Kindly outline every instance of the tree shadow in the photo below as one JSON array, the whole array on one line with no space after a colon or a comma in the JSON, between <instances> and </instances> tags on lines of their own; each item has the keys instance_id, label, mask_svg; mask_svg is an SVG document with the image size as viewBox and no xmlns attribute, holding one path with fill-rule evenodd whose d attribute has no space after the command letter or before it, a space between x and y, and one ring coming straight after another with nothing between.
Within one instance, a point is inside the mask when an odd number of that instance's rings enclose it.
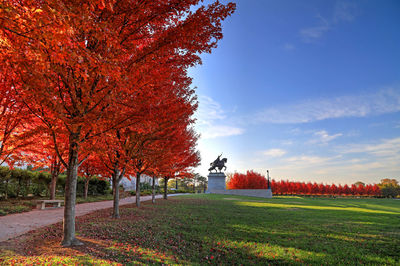
<instances>
[{"instance_id":1,"label":"tree shadow","mask_svg":"<svg viewBox=\"0 0 400 266\"><path fill-rule=\"evenodd\" d=\"M155 206L146 202L140 210L133 205L121 206L121 219L110 219L111 209L102 210L77 218L77 236L86 245L68 248L63 248L59 245L62 234L61 223L28 233L23 240L23 245L13 249L16 255L28 258L36 256L48 257L55 256L73 256L76 263L91 264L102 261L126 264L210 264L253 264L257 265L302 264L324 264L328 263L341 264L388 264L399 259L398 250L399 242L392 233L398 235L400 231L393 219L393 215L384 214L374 215L366 213L356 213L340 210L324 210L250 207L238 205L233 201L209 200L204 198L192 199L185 198L179 199L175 198L165 201L160 199Z\"/></svg>"}]
</instances>

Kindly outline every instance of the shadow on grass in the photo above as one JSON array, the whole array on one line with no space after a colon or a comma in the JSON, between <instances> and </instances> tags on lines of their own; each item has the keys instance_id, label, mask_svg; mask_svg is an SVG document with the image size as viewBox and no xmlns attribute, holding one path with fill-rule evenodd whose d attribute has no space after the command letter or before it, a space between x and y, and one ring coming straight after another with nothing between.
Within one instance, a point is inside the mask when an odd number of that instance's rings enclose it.
<instances>
[{"instance_id":1,"label":"shadow on grass","mask_svg":"<svg viewBox=\"0 0 400 266\"><path fill-rule=\"evenodd\" d=\"M75 260L70 263L97 264L117 263L130 264L193 264L197 265L210 264L254 264L258 265L279 264L394 264L399 260L399 231L397 216L383 212L376 213L344 210L350 205L366 204L349 201L347 206L344 201L336 202L345 205L331 209L325 207L335 207L333 202L324 200L319 209L303 207L312 206L321 201L286 198L269 201L280 205L251 206L256 202L245 199L233 200L225 200L220 196L194 196L170 199L168 201L158 200L156 206L146 202L139 210L132 205L121 207L121 219L115 220L110 218L111 210L103 210L77 218L77 231L85 246L66 248L58 247L61 240L61 223L30 234L30 239L24 242L24 248L14 248L15 257L22 256L26 258L23 262L30 263L30 258L53 259L70 258ZM291 203L300 200L302 204ZM0 261L3 265L6 260Z\"/></svg>"}]
</instances>

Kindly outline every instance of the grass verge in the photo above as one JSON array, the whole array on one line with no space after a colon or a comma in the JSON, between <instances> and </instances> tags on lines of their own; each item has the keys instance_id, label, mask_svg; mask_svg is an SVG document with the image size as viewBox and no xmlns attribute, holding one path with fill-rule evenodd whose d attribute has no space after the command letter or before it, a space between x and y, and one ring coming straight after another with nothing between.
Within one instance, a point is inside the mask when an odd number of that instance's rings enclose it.
<instances>
[{"instance_id":1,"label":"grass verge","mask_svg":"<svg viewBox=\"0 0 400 266\"><path fill-rule=\"evenodd\" d=\"M400 261L400 201L387 199L327 199L292 197L279 197L272 199L267 199L222 195L210 195L199 194L171 198L167 201L158 200L156 206L146 201L140 210L129 204L121 207L121 219L110 219L111 209L99 211L77 218L77 235L86 245L72 248L61 248L59 244L61 240L61 224L50 226L5 243L1 250L0 264L33 264L37 263L92 264L181 264L202 265L206 264L245 265L291 264L296 265L308 264L315 265L327 264L334 265L398 265Z\"/></svg>"}]
</instances>

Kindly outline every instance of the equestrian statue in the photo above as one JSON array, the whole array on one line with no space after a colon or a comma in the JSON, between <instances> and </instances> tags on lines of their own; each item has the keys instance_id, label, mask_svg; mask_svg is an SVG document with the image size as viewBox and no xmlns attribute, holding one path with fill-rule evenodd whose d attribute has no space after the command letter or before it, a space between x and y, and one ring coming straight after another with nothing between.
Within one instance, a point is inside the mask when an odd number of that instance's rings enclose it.
<instances>
[{"instance_id":1,"label":"equestrian statue","mask_svg":"<svg viewBox=\"0 0 400 266\"><path fill-rule=\"evenodd\" d=\"M217 167L220 173L223 168L224 168L225 171L226 169L225 163L227 163L227 158L223 158L221 159L219 158L223 155L222 154L218 156L216 160L215 160L211 163L210 164L211 167L207 170L210 172L213 170L215 170L216 173L217 171Z\"/></svg>"}]
</instances>

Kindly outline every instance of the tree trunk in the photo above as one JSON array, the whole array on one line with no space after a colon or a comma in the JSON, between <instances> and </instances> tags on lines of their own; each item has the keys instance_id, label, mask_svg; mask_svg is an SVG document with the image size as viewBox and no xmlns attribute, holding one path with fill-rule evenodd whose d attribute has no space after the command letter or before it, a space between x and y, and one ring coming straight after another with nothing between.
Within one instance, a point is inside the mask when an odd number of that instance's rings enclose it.
<instances>
[{"instance_id":1,"label":"tree trunk","mask_svg":"<svg viewBox=\"0 0 400 266\"><path fill-rule=\"evenodd\" d=\"M57 161L52 162L51 167L51 180L49 188L50 192L50 199L53 200L55 199L56 195L56 185L57 181L61 166L60 163L62 162L55 160Z\"/></svg>"},{"instance_id":2,"label":"tree trunk","mask_svg":"<svg viewBox=\"0 0 400 266\"><path fill-rule=\"evenodd\" d=\"M155 177L153 177L152 180L152 203L155 204Z\"/></svg>"},{"instance_id":3,"label":"tree trunk","mask_svg":"<svg viewBox=\"0 0 400 266\"><path fill-rule=\"evenodd\" d=\"M118 169L115 169L113 175L112 179L113 191L113 211L112 218L120 218L119 209L119 179L118 177L119 173Z\"/></svg>"},{"instance_id":4,"label":"tree trunk","mask_svg":"<svg viewBox=\"0 0 400 266\"><path fill-rule=\"evenodd\" d=\"M53 170L51 174L50 191L50 199L53 200L55 199L56 193L56 183L58 176Z\"/></svg>"},{"instance_id":5,"label":"tree trunk","mask_svg":"<svg viewBox=\"0 0 400 266\"><path fill-rule=\"evenodd\" d=\"M9 182L8 177L5 184L5 200L8 200L8 184Z\"/></svg>"},{"instance_id":6,"label":"tree trunk","mask_svg":"<svg viewBox=\"0 0 400 266\"><path fill-rule=\"evenodd\" d=\"M56 183L57 177L52 175L49 189L50 191L50 200L54 200L56 195Z\"/></svg>"},{"instance_id":7,"label":"tree trunk","mask_svg":"<svg viewBox=\"0 0 400 266\"><path fill-rule=\"evenodd\" d=\"M67 174L65 186L65 205L64 209L63 232L63 236L62 245L64 246L83 245L80 241L76 239L75 234L75 215L76 193L77 182L78 164L78 151L79 147L80 129L78 132L70 133L69 140L69 153L67 169Z\"/></svg>"},{"instance_id":8,"label":"tree trunk","mask_svg":"<svg viewBox=\"0 0 400 266\"><path fill-rule=\"evenodd\" d=\"M87 199L88 195L88 191L90 178L87 177L85 180L85 186L84 195L84 199Z\"/></svg>"},{"instance_id":9,"label":"tree trunk","mask_svg":"<svg viewBox=\"0 0 400 266\"><path fill-rule=\"evenodd\" d=\"M139 172L137 172L136 181L136 205L139 209L140 205L140 177L141 173Z\"/></svg>"},{"instance_id":10,"label":"tree trunk","mask_svg":"<svg viewBox=\"0 0 400 266\"><path fill-rule=\"evenodd\" d=\"M168 186L167 188L168 178L164 177L164 197L163 197L166 201L167 199L167 190Z\"/></svg>"}]
</instances>

